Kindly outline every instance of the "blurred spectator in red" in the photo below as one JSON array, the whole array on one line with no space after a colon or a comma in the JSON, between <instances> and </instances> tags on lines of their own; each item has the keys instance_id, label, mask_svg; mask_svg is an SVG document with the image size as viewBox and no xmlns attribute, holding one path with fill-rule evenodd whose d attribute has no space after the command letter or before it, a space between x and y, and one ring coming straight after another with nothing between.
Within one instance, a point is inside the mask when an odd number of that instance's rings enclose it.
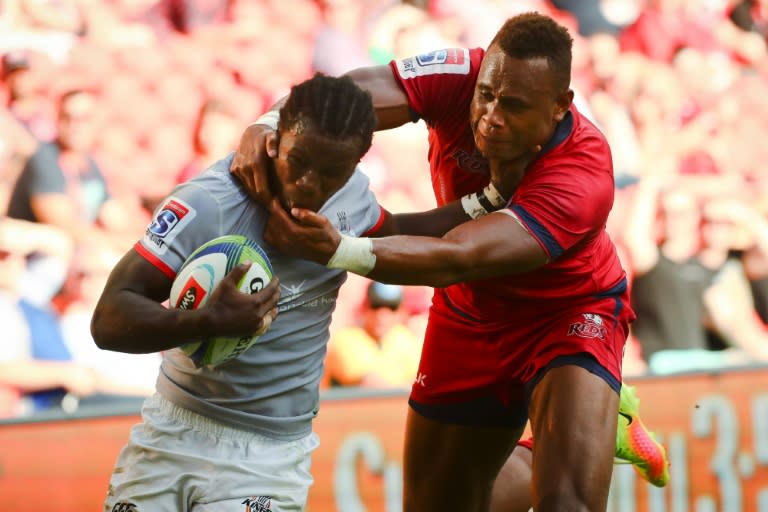
<instances>
[{"instance_id":1,"label":"blurred spectator in red","mask_svg":"<svg viewBox=\"0 0 768 512\"><path fill-rule=\"evenodd\" d=\"M766 50L764 41L756 34L741 31L730 19L729 1L723 0L703 3L699 1L683 0L650 0L636 20L622 31L619 37L623 51L634 51L642 53L653 59L670 62L680 49L688 47L704 51L718 51L725 52L736 58L751 62L764 58Z\"/></svg>"},{"instance_id":2,"label":"blurred spectator in red","mask_svg":"<svg viewBox=\"0 0 768 512\"><path fill-rule=\"evenodd\" d=\"M166 15L174 29L183 33L188 34L199 28L213 24L221 23L227 20L228 11L230 0L163 0L163 4L166 11Z\"/></svg>"},{"instance_id":3,"label":"blurred spectator in red","mask_svg":"<svg viewBox=\"0 0 768 512\"><path fill-rule=\"evenodd\" d=\"M238 141L241 129L241 123L232 107L222 99L210 99L203 104L199 110L193 133L193 155L176 176L174 185L187 181L200 173L221 156L234 150ZM144 198L142 203L146 209L152 211L165 195L160 196Z\"/></svg>"},{"instance_id":4,"label":"blurred spectator in red","mask_svg":"<svg viewBox=\"0 0 768 512\"><path fill-rule=\"evenodd\" d=\"M8 110L18 122L22 124L32 137L40 141L50 140L55 134L54 114L50 109L50 100L42 93L40 85L41 75L32 68L34 59L43 59L40 55L34 56L28 51L15 51L4 54L2 60L2 77L7 93L7 100L6 105Z\"/></svg>"},{"instance_id":5,"label":"blurred spectator in red","mask_svg":"<svg viewBox=\"0 0 768 512\"><path fill-rule=\"evenodd\" d=\"M368 56L365 32L366 28L366 23L364 19L365 5L357 0L321 0L322 22L317 31L313 47L312 65L313 69L329 75L336 76L358 67L371 65L372 61Z\"/></svg>"},{"instance_id":6,"label":"blurred spectator in red","mask_svg":"<svg viewBox=\"0 0 768 512\"><path fill-rule=\"evenodd\" d=\"M401 286L386 284L370 281L366 293L359 315L359 324L342 328L333 333L328 345L328 352L325 363L325 380L335 386L393 387L405 388L411 385L416 374L421 351L421 338L407 326L408 312L403 306L404 293Z\"/></svg>"},{"instance_id":7,"label":"blurred spectator in red","mask_svg":"<svg viewBox=\"0 0 768 512\"><path fill-rule=\"evenodd\" d=\"M186 164L177 177L176 182L181 183L191 179L220 157L234 150L240 135L240 122L234 111L223 99L210 99L201 106L194 128L193 141L194 157Z\"/></svg>"},{"instance_id":8,"label":"blurred spectator in red","mask_svg":"<svg viewBox=\"0 0 768 512\"><path fill-rule=\"evenodd\" d=\"M0 111L0 150L0 206L4 211L13 185L25 163L37 148L38 140L33 132L41 102L34 90L34 84L29 61L25 53L14 52L2 56L2 78L6 100Z\"/></svg>"}]
</instances>

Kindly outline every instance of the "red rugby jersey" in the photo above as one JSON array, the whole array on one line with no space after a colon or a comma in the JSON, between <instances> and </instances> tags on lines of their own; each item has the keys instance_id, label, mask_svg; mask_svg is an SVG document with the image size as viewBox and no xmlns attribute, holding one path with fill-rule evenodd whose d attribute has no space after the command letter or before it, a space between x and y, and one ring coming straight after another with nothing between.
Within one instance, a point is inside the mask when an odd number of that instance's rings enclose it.
<instances>
[{"instance_id":1,"label":"red rugby jersey","mask_svg":"<svg viewBox=\"0 0 768 512\"><path fill-rule=\"evenodd\" d=\"M454 285L444 289L450 302L465 315L484 321L506 320L520 311L533 307L538 311L586 302L599 295L619 295L626 286L626 276L605 227L614 199L613 169L609 146L603 134L573 106L520 184L509 206L550 257L550 263L530 272ZM442 205L485 186L489 180L488 163L475 148L469 122L469 108L484 49L448 49L390 62L395 77L407 95L412 109L426 122L429 132L429 158L433 187L438 203ZM504 233L499 232L499 243L504 243Z\"/></svg>"}]
</instances>

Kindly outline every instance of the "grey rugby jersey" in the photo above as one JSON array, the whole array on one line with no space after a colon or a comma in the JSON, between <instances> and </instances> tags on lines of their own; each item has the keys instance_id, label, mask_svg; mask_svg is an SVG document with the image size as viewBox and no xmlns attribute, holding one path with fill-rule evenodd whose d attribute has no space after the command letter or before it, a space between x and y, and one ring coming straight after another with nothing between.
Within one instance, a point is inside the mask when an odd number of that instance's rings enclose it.
<instances>
[{"instance_id":1,"label":"grey rugby jersey","mask_svg":"<svg viewBox=\"0 0 768 512\"><path fill-rule=\"evenodd\" d=\"M239 183L229 172L230 156L214 164L199 176L177 187L155 212L153 221L140 243L146 258L170 276L175 276L184 261L197 247L216 237L227 234L240 234L252 239L265 250L281 283L279 313L268 332L237 358L212 368L197 368L179 348L165 351L157 383L157 391L172 402L213 419L272 438L288 440L301 438L311 432L311 422L319 410L319 388L332 314L339 289L346 279L346 272L303 260L282 255L264 241L262 236L268 213L250 199ZM374 228L383 213L369 187L368 179L358 168L345 186L329 199L320 210L342 233L358 236Z\"/></svg>"}]
</instances>

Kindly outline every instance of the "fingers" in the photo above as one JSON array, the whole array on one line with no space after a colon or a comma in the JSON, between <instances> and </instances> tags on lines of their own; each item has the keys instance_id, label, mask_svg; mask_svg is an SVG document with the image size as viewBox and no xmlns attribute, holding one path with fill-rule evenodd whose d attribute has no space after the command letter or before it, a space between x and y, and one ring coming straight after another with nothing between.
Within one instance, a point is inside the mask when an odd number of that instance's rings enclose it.
<instances>
[{"instance_id":1,"label":"fingers","mask_svg":"<svg viewBox=\"0 0 768 512\"><path fill-rule=\"evenodd\" d=\"M274 216L278 218L283 222L291 222L288 214L283 207L281 203L278 198L272 198L269 204L270 215Z\"/></svg>"},{"instance_id":2,"label":"fingers","mask_svg":"<svg viewBox=\"0 0 768 512\"><path fill-rule=\"evenodd\" d=\"M254 334L254 336L260 336L267 332L271 326L271 324L276 317L278 312L277 308L272 308L267 314L262 317L261 324L260 326Z\"/></svg>"},{"instance_id":3,"label":"fingers","mask_svg":"<svg viewBox=\"0 0 768 512\"><path fill-rule=\"evenodd\" d=\"M245 275L251 267L252 263L251 261L245 261L232 269L224 278L221 283L226 282L232 286L236 286Z\"/></svg>"},{"instance_id":4,"label":"fingers","mask_svg":"<svg viewBox=\"0 0 768 512\"><path fill-rule=\"evenodd\" d=\"M323 227L327 222L326 218L310 210L299 208L293 208L290 213L296 221L303 225L311 227Z\"/></svg>"},{"instance_id":5,"label":"fingers","mask_svg":"<svg viewBox=\"0 0 768 512\"><path fill-rule=\"evenodd\" d=\"M267 168L268 160L277 155L278 141L277 135L266 126L258 125L249 126L241 137L237 151L230 166L230 172L240 180L249 195L260 204L267 205L271 197Z\"/></svg>"},{"instance_id":6,"label":"fingers","mask_svg":"<svg viewBox=\"0 0 768 512\"><path fill-rule=\"evenodd\" d=\"M279 279L277 276L273 276L269 283L258 293L259 297L262 301L264 303L270 304L270 308L274 307L279 299L280 295Z\"/></svg>"}]
</instances>

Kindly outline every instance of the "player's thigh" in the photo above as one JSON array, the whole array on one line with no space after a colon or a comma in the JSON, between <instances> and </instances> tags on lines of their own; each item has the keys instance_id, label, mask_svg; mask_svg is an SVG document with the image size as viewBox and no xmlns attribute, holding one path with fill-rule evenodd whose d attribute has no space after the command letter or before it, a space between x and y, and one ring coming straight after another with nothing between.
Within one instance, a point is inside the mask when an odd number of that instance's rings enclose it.
<instances>
[{"instance_id":1,"label":"player's thigh","mask_svg":"<svg viewBox=\"0 0 768 512\"><path fill-rule=\"evenodd\" d=\"M522 428L471 426L444 423L427 418L409 408L406 426L404 464L404 512L418 512L436 510L486 511L489 505L491 489L495 478L522 433Z\"/></svg>"},{"instance_id":2,"label":"player's thigh","mask_svg":"<svg viewBox=\"0 0 768 512\"><path fill-rule=\"evenodd\" d=\"M549 369L536 385L531 394L529 411L533 436L536 441L533 453L533 504L572 503L581 503L589 510L597 511L605 509L612 471L615 445L618 399L617 383L596 374L577 364L569 364ZM551 510L543 506L541 510Z\"/></svg>"},{"instance_id":3,"label":"player's thigh","mask_svg":"<svg viewBox=\"0 0 768 512\"><path fill-rule=\"evenodd\" d=\"M493 486L491 501L490 512L528 512L532 505L531 494L532 460L532 451L528 448L518 445L514 449L497 476Z\"/></svg>"}]
</instances>

